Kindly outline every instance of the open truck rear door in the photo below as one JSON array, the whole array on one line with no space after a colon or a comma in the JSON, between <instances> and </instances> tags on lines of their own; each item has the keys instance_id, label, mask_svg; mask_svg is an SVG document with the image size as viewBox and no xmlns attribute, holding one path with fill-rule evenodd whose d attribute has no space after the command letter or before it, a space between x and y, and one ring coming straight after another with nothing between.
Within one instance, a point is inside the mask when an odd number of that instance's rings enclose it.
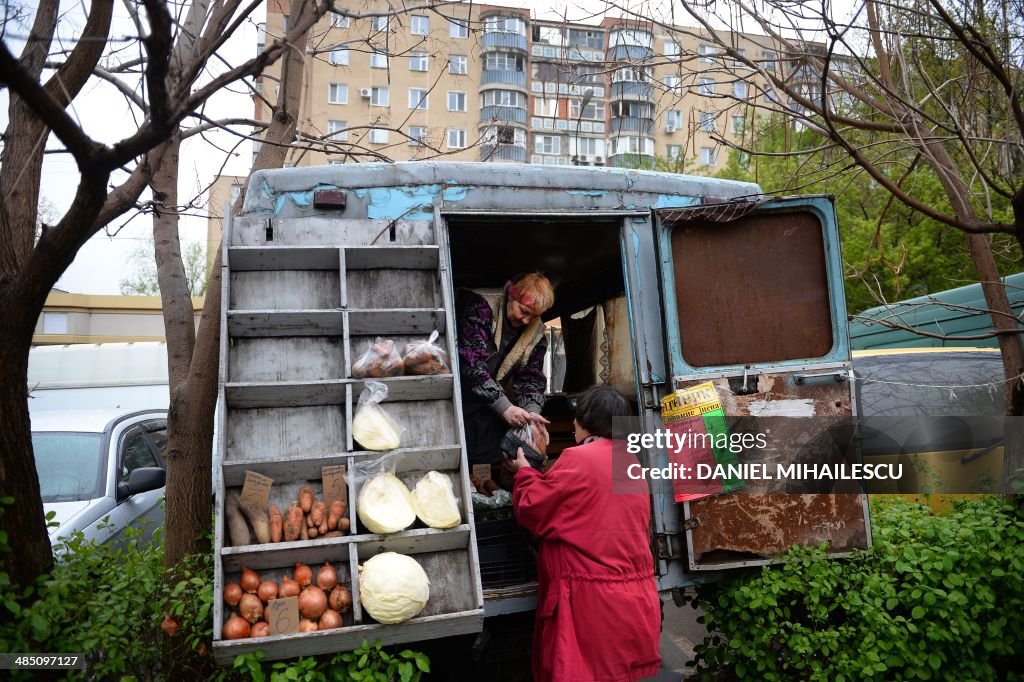
<instances>
[{"instance_id":1,"label":"open truck rear door","mask_svg":"<svg viewBox=\"0 0 1024 682\"><path fill-rule=\"evenodd\" d=\"M853 441L834 434L852 435L853 406L849 379L850 357L840 251L834 207L829 197L816 196L703 205L654 211L669 376L666 394L711 381L728 418L747 418L745 429L769 431L765 446L738 453L739 462L757 462L765 465L834 462L836 448L844 449ZM866 496L845 481L835 485L824 479L795 489L792 481L761 478L747 481L740 490L676 504L680 519L671 521L662 513L657 550L664 561L686 557L688 571L703 571L771 562L793 545L827 544L831 553L842 553L870 546ZM667 508L672 490L663 490L656 495L655 507Z\"/></svg>"}]
</instances>

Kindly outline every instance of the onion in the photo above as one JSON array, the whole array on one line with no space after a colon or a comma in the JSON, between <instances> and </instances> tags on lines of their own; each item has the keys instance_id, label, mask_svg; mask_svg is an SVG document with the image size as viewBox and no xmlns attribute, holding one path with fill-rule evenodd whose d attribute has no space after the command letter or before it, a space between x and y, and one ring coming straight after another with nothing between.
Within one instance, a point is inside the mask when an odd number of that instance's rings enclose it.
<instances>
[{"instance_id":1,"label":"onion","mask_svg":"<svg viewBox=\"0 0 1024 682\"><path fill-rule=\"evenodd\" d=\"M263 605L258 596L250 593L245 593L242 597L239 604L239 611L242 617L250 623L254 623L262 618L263 612Z\"/></svg>"},{"instance_id":2,"label":"onion","mask_svg":"<svg viewBox=\"0 0 1024 682\"><path fill-rule=\"evenodd\" d=\"M333 589L337 584L337 572L335 568L325 561L324 565L319 569L316 581L316 585L325 591Z\"/></svg>"},{"instance_id":3,"label":"onion","mask_svg":"<svg viewBox=\"0 0 1024 682\"><path fill-rule=\"evenodd\" d=\"M295 562L294 579L299 584L300 588L304 588L310 585L312 581L312 571L310 567L300 562Z\"/></svg>"},{"instance_id":4,"label":"onion","mask_svg":"<svg viewBox=\"0 0 1024 682\"><path fill-rule=\"evenodd\" d=\"M311 585L303 590L299 597L298 606L300 614L304 617L313 620L318 619L327 607L327 598L324 592L318 587Z\"/></svg>"},{"instance_id":5,"label":"onion","mask_svg":"<svg viewBox=\"0 0 1024 682\"><path fill-rule=\"evenodd\" d=\"M256 593L260 583L259 575L254 571L244 566L240 578L240 586L245 592L252 593Z\"/></svg>"},{"instance_id":6,"label":"onion","mask_svg":"<svg viewBox=\"0 0 1024 682\"><path fill-rule=\"evenodd\" d=\"M300 632L312 632L317 630L318 626L315 621L304 618L300 618L298 630Z\"/></svg>"},{"instance_id":7,"label":"onion","mask_svg":"<svg viewBox=\"0 0 1024 682\"><path fill-rule=\"evenodd\" d=\"M250 636L250 624L244 619L237 614L233 614L225 623L222 630L222 635L225 640L232 640L246 638Z\"/></svg>"},{"instance_id":8,"label":"onion","mask_svg":"<svg viewBox=\"0 0 1024 682\"><path fill-rule=\"evenodd\" d=\"M255 638L269 636L270 634L270 625L265 621L259 621L252 626L250 636Z\"/></svg>"},{"instance_id":9,"label":"onion","mask_svg":"<svg viewBox=\"0 0 1024 682\"><path fill-rule=\"evenodd\" d=\"M277 598L278 594L278 586L273 580L265 580L260 583L257 594L262 603L266 603L273 599Z\"/></svg>"},{"instance_id":10,"label":"onion","mask_svg":"<svg viewBox=\"0 0 1024 682\"><path fill-rule=\"evenodd\" d=\"M343 620L341 615L337 612L330 609L324 611L319 620L318 627L319 630L323 630L337 628L343 626Z\"/></svg>"},{"instance_id":11,"label":"onion","mask_svg":"<svg viewBox=\"0 0 1024 682\"><path fill-rule=\"evenodd\" d=\"M224 601L231 606L237 606L243 593L241 588L236 582L228 582L225 586L223 592Z\"/></svg>"},{"instance_id":12,"label":"onion","mask_svg":"<svg viewBox=\"0 0 1024 682\"><path fill-rule=\"evenodd\" d=\"M329 601L329 608L340 613L345 613L351 608L352 602L352 595L350 590L343 586L339 586L330 592Z\"/></svg>"},{"instance_id":13,"label":"onion","mask_svg":"<svg viewBox=\"0 0 1024 682\"><path fill-rule=\"evenodd\" d=\"M278 595L281 598L294 596L298 596L302 588L297 583L286 575L282 580Z\"/></svg>"}]
</instances>

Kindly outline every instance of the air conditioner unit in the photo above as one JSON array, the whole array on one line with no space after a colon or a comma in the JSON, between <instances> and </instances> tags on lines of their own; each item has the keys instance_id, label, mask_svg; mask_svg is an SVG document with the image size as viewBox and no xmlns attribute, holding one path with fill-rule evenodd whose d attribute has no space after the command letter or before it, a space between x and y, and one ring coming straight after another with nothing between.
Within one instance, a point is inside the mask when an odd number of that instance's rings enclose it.
<instances>
[{"instance_id":1,"label":"air conditioner unit","mask_svg":"<svg viewBox=\"0 0 1024 682\"><path fill-rule=\"evenodd\" d=\"M595 156L594 159L594 163L597 164L603 164L604 160L602 156Z\"/></svg>"},{"instance_id":2,"label":"air conditioner unit","mask_svg":"<svg viewBox=\"0 0 1024 682\"><path fill-rule=\"evenodd\" d=\"M668 123L665 127L665 132L668 133L674 133L676 129L675 125L669 124Z\"/></svg>"},{"instance_id":3,"label":"air conditioner unit","mask_svg":"<svg viewBox=\"0 0 1024 682\"><path fill-rule=\"evenodd\" d=\"M372 93L371 88L361 88L359 91L360 96L363 98L370 98Z\"/></svg>"}]
</instances>

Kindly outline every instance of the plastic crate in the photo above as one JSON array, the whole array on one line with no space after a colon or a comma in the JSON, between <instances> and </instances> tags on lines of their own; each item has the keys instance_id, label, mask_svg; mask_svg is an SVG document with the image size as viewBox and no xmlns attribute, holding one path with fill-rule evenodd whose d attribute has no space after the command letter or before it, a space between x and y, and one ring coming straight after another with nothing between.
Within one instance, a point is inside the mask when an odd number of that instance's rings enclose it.
<instances>
[{"instance_id":1,"label":"plastic crate","mask_svg":"<svg viewBox=\"0 0 1024 682\"><path fill-rule=\"evenodd\" d=\"M476 535L482 587L487 588L502 588L536 581L536 570L535 549L530 534L516 523L512 514L512 508L507 508L475 512Z\"/></svg>"}]
</instances>

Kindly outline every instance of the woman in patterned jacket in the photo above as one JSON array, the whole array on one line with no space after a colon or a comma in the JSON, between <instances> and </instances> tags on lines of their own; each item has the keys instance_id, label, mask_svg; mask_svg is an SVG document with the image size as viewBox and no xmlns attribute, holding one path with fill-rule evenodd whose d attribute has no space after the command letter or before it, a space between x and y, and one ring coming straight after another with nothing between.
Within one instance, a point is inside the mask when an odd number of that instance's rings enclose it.
<instances>
[{"instance_id":1,"label":"woman in patterned jacket","mask_svg":"<svg viewBox=\"0 0 1024 682\"><path fill-rule=\"evenodd\" d=\"M532 272L516 276L506 284L499 300L493 302L466 288L456 292L456 315L463 416L469 463L499 464L502 460L500 442L507 429L533 423L548 424L540 415L546 386L543 364L547 343L541 315L554 304L554 292L550 281L542 273Z\"/></svg>"}]
</instances>

